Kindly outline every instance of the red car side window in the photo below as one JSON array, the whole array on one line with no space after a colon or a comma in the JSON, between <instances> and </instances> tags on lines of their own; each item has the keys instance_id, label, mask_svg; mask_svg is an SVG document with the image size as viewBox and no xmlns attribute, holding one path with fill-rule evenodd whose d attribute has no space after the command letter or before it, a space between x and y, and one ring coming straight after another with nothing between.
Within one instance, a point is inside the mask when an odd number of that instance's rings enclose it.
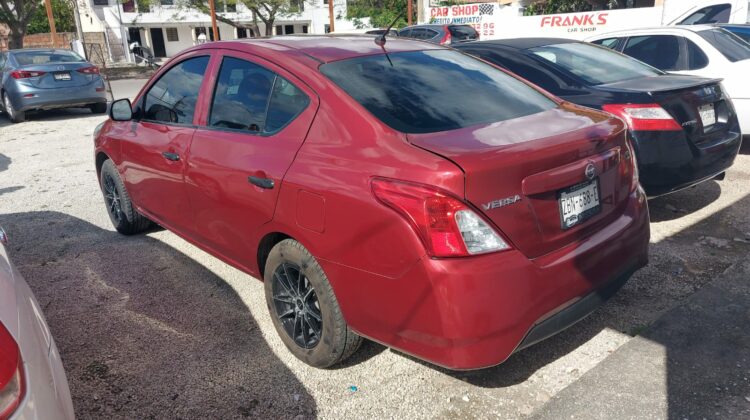
<instances>
[{"instance_id":1,"label":"red car side window","mask_svg":"<svg viewBox=\"0 0 750 420\"><path fill-rule=\"evenodd\" d=\"M285 126L307 107L309 99L305 94L285 79L262 67L248 61L232 57L224 57L214 91L209 122L210 127L247 131L259 134L270 134L279 130Z\"/></svg>"},{"instance_id":2,"label":"red car side window","mask_svg":"<svg viewBox=\"0 0 750 420\"><path fill-rule=\"evenodd\" d=\"M144 119L159 122L186 124L192 124L196 105L203 77L209 61L209 56L203 56L188 59L176 65L167 71L150 89L146 95L144 103Z\"/></svg>"}]
</instances>

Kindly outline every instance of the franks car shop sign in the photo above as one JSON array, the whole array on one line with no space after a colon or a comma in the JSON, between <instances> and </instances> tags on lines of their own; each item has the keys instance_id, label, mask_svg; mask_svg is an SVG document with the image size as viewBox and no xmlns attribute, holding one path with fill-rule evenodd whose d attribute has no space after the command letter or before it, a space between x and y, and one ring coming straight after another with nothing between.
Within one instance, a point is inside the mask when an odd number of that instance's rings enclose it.
<instances>
[{"instance_id":1,"label":"franks car shop sign","mask_svg":"<svg viewBox=\"0 0 750 420\"><path fill-rule=\"evenodd\" d=\"M598 12L596 13L574 14L570 14L555 16L549 16L549 15L541 17L540 27L556 27L575 28L574 32L578 30L587 31L593 31L595 26L607 25L607 23L609 12Z\"/></svg>"},{"instance_id":2,"label":"franks car shop sign","mask_svg":"<svg viewBox=\"0 0 750 420\"><path fill-rule=\"evenodd\" d=\"M640 26L660 26L661 13L644 13L644 8L622 9L560 14L524 16L518 7L505 6L494 3L469 3L460 5L429 7L425 16L429 23L440 24L465 24L473 26L480 35L480 39L492 39L534 36L557 37L584 39L596 33L627 29Z\"/></svg>"},{"instance_id":3,"label":"franks car shop sign","mask_svg":"<svg viewBox=\"0 0 750 420\"><path fill-rule=\"evenodd\" d=\"M496 3L478 3L473 4L433 7L428 8L429 16L429 23L436 24L464 24L473 26L479 34L480 38L491 37L495 36L495 19L493 19L499 7Z\"/></svg>"}]
</instances>

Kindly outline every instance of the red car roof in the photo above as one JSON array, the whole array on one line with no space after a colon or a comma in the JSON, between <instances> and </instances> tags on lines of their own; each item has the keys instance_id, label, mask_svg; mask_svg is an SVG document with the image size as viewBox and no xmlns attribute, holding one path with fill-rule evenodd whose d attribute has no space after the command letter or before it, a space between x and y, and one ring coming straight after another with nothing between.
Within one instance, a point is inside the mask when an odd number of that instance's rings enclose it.
<instances>
[{"instance_id":1,"label":"red car roof","mask_svg":"<svg viewBox=\"0 0 750 420\"><path fill-rule=\"evenodd\" d=\"M228 48L231 44L240 49L244 46L251 45L257 47L263 47L277 50L284 47L295 50L321 62L328 62L368 55L379 54L383 53L383 49L375 43L375 36L331 36L288 36L271 38L242 40L223 42ZM440 46L424 42L394 38L386 38L385 51L390 52L442 49ZM217 47L216 42L205 45Z\"/></svg>"}]
</instances>

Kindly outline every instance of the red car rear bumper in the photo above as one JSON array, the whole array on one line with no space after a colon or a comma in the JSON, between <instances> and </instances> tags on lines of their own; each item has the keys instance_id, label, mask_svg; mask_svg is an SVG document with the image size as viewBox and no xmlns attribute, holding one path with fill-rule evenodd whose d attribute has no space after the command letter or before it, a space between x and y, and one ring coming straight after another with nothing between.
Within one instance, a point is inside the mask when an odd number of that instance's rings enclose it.
<instances>
[{"instance_id":1,"label":"red car rear bumper","mask_svg":"<svg viewBox=\"0 0 750 420\"><path fill-rule=\"evenodd\" d=\"M623 284L634 271L646 264L649 238L649 222L645 195L640 188L631 197L622 216L597 233L544 256L531 260L515 250L467 258L447 259L424 258L404 275L396 279L387 278L321 260L338 296L345 318L354 330L369 338L444 367L460 370L484 368L502 363L516 350L535 343L571 325L592 311Z\"/></svg>"}]
</instances>

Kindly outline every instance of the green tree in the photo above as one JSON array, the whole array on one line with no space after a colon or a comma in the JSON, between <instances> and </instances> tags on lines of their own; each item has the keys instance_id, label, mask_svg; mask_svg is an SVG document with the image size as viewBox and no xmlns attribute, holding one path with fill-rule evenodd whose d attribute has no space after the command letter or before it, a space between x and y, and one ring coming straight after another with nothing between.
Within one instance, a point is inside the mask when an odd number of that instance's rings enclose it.
<instances>
[{"instance_id":1,"label":"green tree","mask_svg":"<svg viewBox=\"0 0 750 420\"><path fill-rule=\"evenodd\" d=\"M279 15L291 15L299 13L304 9L304 4L306 0L226 0L227 5L236 5L241 3L250 10L253 15L253 21L256 22L259 20L263 22L265 27L265 35L269 36L273 34L273 29L275 21ZM235 27L244 28L252 28L257 34L258 30L257 22L252 25L247 25L232 21L223 15L221 8L223 4L220 0L216 0L217 13L216 14L217 20ZM205 14L209 14L210 10L208 0L187 0L186 6L200 11ZM313 6L312 0L307 0L310 6Z\"/></svg>"},{"instance_id":2,"label":"green tree","mask_svg":"<svg viewBox=\"0 0 750 420\"><path fill-rule=\"evenodd\" d=\"M4 23L10 28L9 43L9 48L14 49L23 48L23 37L25 36L29 22L41 4L38 0L0 0L0 23Z\"/></svg>"},{"instance_id":3,"label":"green tree","mask_svg":"<svg viewBox=\"0 0 750 420\"><path fill-rule=\"evenodd\" d=\"M526 7L523 14L528 16L544 14L569 13L596 10L625 8L627 3L623 0L539 0Z\"/></svg>"},{"instance_id":4,"label":"green tree","mask_svg":"<svg viewBox=\"0 0 750 420\"><path fill-rule=\"evenodd\" d=\"M356 19L355 22L363 18L370 17L370 22L373 27L384 28L389 26L397 16L401 15L399 19L394 26L394 28L400 28L407 25L407 0L349 0L347 7L347 18L352 19ZM412 10L416 10L415 4Z\"/></svg>"},{"instance_id":5,"label":"green tree","mask_svg":"<svg viewBox=\"0 0 750 420\"><path fill-rule=\"evenodd\" d=\"M74 6L72 2L68 0L51 0L53 16L57 32L76 32L74 12ZM46 9L43 4L37 8L28 25L27 30L27 34L46 33L50 33L50 28Z\"/></svg>"}]
</instances>

